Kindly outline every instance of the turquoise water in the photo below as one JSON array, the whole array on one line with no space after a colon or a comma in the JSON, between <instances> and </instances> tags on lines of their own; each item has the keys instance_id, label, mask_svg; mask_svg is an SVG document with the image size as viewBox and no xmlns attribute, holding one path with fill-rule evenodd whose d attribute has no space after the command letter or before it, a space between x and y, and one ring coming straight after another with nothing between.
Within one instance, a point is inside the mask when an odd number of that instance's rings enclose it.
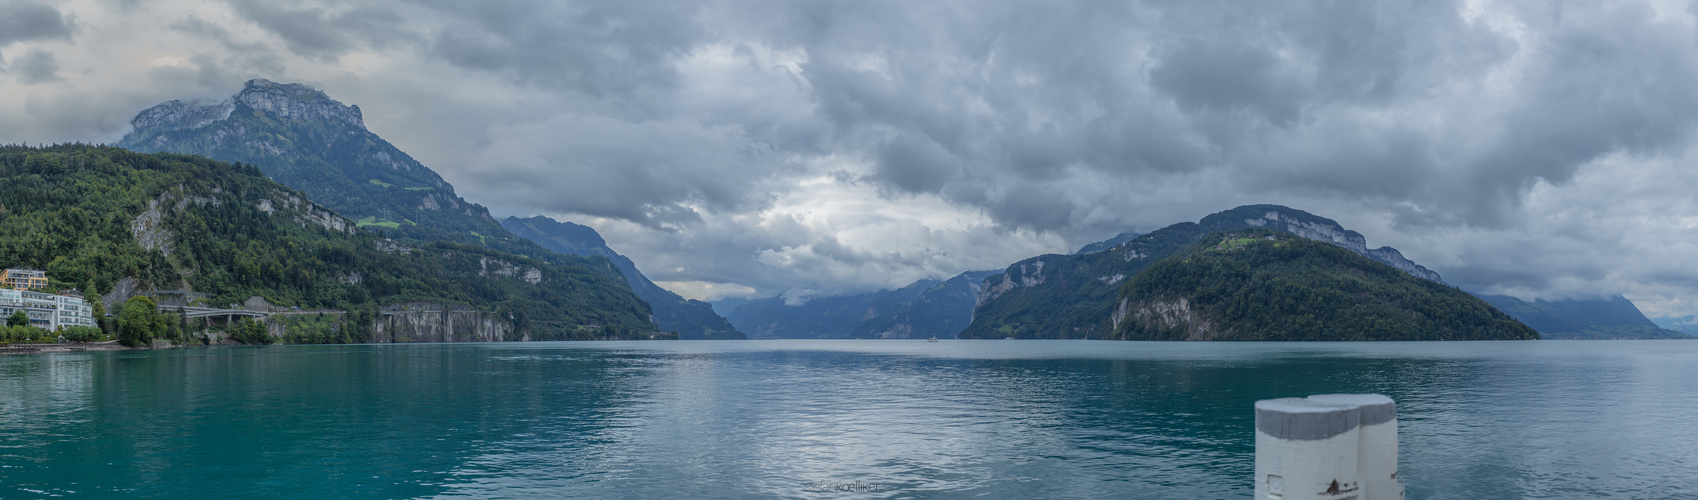
<instances>
[{"instance_id":1,"label":"turquoise water","mask_svg":"<svg viewBox=\"0 0 1698 500\"><path fill-rule=\"evenodd\" d=\"M1698 341L1282 344L994 341L702 341L242 347L0 357L0 498L65 497L248 498L1248 498L1253 464L1253 401L1264 398L1346 392L1381 392L1398 400L1401 428L1401 476L1411 498L1698 498Z\"/></svg>"}]
</instances>

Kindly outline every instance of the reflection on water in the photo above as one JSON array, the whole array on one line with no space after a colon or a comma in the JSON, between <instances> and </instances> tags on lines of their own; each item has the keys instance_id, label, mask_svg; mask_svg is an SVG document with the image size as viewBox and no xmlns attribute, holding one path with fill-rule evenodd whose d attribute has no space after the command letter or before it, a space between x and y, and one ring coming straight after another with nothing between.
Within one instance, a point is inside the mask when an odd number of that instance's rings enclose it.
<instances>
[{"instance_id":1,"label":"reflection on water","mask_svg":"<svg viewBox=\"0 0 1698 500\"><path fill-rule=\"evenodd\" d=\"M683 342L256 347L0 357L0 498L38 495L254 497L405 497L1200 498L1249 497L1253 447L1251 403L1261 398L1342 392L1379 392L1397 399L1401 418L1401 474L1410 498L1698 498L1698 427L1691 416L1698 410L1698 341L1313 344L1229 344L1060 341L827 341ZM876 491L844 492L822 486L877 485Z\"/></svg>"}]
</instances>

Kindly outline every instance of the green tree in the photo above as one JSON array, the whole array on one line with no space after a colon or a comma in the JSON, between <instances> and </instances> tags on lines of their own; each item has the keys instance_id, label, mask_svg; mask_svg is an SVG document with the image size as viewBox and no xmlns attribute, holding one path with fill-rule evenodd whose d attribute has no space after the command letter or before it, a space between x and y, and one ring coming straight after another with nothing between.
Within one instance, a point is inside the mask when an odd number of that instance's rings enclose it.
<instances>
[{"instance_id":1,"label":"green tree","mask_svg":"<svg viewBox=\"0 0 1698 500\"><path fill-rule=\"evenodd\" d=\"M7 318L7 326L28 326L30 323L27 313L23 309L19 309L12 314L11 316Z\"/></svg>"},{"instance_id":2,"label":"green tree","mask_svg":"<svg viewBox=\"0 0 1698 500\"><path fill-rule=\"evenodd\" d=\"M259 322L250 319L244 318L240 322L231 335L232 339L244 344L255 345L271 344L273 339L264 325Z\"/></svg>"},{"instance_id":3,"label":"green tree","mask_svg":"<svg viewBox=\"0 0 1698 500\"><path fill-rule=\"evenodd\" d=\"M97 297L92 297L91 304L91 314L96 325L103 335L110 334L110 322L106 315L105 308L102 301Z\"/></svg>"},{"instance_id":4,"label":"green tree","mask_svg":"<svg viewBox=\"0 0 1698 500\"><path fill-rule=\"evenodd\" d=\"M137 296L131 298L126 302L119 315L118 321L119 339L122 344L132 347L150 345L154 336L162 332L166 320L157 310L155 302L148 297Z\"/></svg>"}]
</instances>

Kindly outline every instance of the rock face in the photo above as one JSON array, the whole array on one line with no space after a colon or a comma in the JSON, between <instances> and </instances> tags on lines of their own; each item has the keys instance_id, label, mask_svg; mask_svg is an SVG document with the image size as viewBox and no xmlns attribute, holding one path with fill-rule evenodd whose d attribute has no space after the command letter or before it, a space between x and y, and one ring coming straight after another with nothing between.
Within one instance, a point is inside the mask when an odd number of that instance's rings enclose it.
<instances>
[{"instance_id":1,"label":"rock face","mask_svg":"<svg viewBox=\"0 0 1698 500\"><path fill-rule=\"evenodd\" d=\"M143 111L131 121L133 128L140 130L174 131L199 128L227 118L235 108L233 98L217 103L204 103L197 101L172 100Z\"/></svg>"},{"instance_id":2,"label":"rock face","mask_svg":"<svg viewBox=\"0 0 1698 500\"><path fill-rule=\"evenodd\" d=\"M480 342L494 342L512 340L513 328L511 322L463 305L434 303L406 303L383 307L373 326L373 342L382 343Z\"/></svg>"},{"instance_id":3,"label":"rock face","mask_svg":"<svg viewBox=\"0 0 1698 500\"><path fill-rule=\"evenodd\" d=\"M1403 257L1399 251L1391 247L1367 248L1365 238L1359 233L1344 228L1331 220L1314 216L1300 217L1289 208L1276 206L1251 206L1238 209L1266 207L1266 211L1258 218L1246 218L1243 223L1252 227L1267 227L1310 239L1335 245L1386 264L1414 276L1442 283L1440 275Z\"/></svg>"},{"instance_id":4,"label":"rock face","mask_svg":"<svg viewBox=\"0 0 1698 500\"><path fill-rule=\"evenodd\" d=\"M1129 299L1121 298L1111 321L1111 331L1118 331L1122 325L1131 322L1147 324L1157 329L1181 332L1183 340L1214 340L1221 330L1211 320L1201 315L1190 307L1188 298L1180 297L1174 299L1141 301L1135 304Z\"/></svg>"},{"instance_id":5,"label":"rock face","mask_svg":"<svg viewBox=\"0 0 1698 500\"><path fill-rule=\"evenodd\" d=\"M171 138L161 133L198 129L229 118L239 106L264 112L275 118L326 121L364 130L363 116L358 106L348 106L332 99L322 92L303 84L279 84L263 79L255 79L247 82L243 90L230 98L214 103L174 100L144 110L131 121L134 131L132 135L141 134L152 135L157 145L168 146Z\"/></svg>"}]
</instances>

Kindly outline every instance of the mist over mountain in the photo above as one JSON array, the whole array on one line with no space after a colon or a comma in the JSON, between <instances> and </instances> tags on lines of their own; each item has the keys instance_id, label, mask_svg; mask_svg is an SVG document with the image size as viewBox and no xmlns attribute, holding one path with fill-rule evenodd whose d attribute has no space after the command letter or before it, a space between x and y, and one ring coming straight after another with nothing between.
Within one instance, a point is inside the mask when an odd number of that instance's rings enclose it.
<instances>
[{"instance_id":1,"label":"mist over mountain","mask_svg":"<svg viewBox=\"0 0 1698 500\"><path fill-rule=\"evenodd\" d=\"M951 338L969 323L973 303L979 292L983 279L998 271L969 271L946 280L920 280L902 288L854 295L815 298L799 304L790 304L782 297L748 300L721 301L718 308L738 328L755 338L877 338L882 339Z\"/></svg>"},{"instance_id":2,"label":"mist over mountain","mask_svg":"<svg viewBox=\"0 0 1698 500\"><path fill-rule=\"evenodd\" d=\"M1679 339L1694 338L1689 334L1662 327L1646 317L1629 299L1619 295L1596 299L1536 300L1529 302L1507 295L1478 295L1482 299L1540 332L1545 339Z\"/></svg>"},{"instance_id":3,"label":"mist over mountain","mask_svg":"<svg viewBox=\"0 0 1698 500\"><path fill-rule=\"evenodd\" d=\"M1648 318L1660 327L1682 333L1691 336L1698 336L1698 315L1689 315L1681 317L1668 317Z\"/></svg>"}]
</instances>

